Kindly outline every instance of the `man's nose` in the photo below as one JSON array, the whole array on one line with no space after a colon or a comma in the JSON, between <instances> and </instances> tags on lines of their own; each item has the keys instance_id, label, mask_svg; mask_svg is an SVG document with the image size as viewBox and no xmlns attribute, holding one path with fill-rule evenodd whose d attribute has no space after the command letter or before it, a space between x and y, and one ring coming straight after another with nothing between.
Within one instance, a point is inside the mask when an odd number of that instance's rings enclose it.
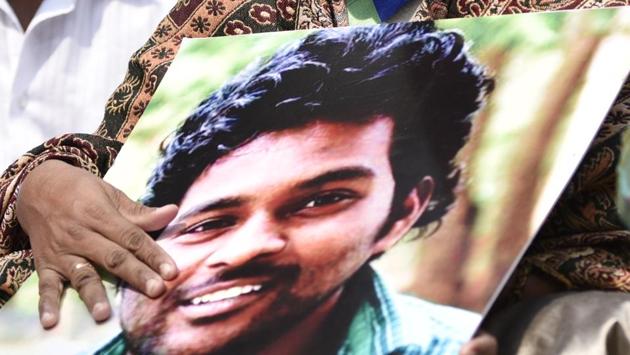
<instances>
[{"instance_id":1,"label":"man's nose","mask_svg":"<svg viewBox=\"0 0 630 355\"><path fill-rule=\"evenodd\" d=\"M217 250L206 258L205 263L208 267L224 267L226 266L235 267L243 265L257 258L272 255L281 251L286 247L287 240L279 224L274 221L274 218L260 212L260 214L252 216L237 230L227 235L225 240Z\"/></svg>"}]
</instances>

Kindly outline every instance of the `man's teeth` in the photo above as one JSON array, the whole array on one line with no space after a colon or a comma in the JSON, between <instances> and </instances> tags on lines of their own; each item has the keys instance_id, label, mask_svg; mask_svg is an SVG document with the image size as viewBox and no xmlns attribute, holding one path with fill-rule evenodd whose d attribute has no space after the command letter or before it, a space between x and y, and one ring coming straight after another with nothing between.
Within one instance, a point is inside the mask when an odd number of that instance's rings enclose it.
<instances>
[{"instance_id":1,"label":"man's teeth","mask_svg":"<svg viewBox=\"0 0 630 355\"><path fill-rule=\"evenodd\" d=\"M227 299L236 297L253 292L259 291L263 287L260 285L248 285L244 286L238 286L222 290L196 297L191 300L191 304L196 305L220 301Z\"/></svg>"}]
</instances>

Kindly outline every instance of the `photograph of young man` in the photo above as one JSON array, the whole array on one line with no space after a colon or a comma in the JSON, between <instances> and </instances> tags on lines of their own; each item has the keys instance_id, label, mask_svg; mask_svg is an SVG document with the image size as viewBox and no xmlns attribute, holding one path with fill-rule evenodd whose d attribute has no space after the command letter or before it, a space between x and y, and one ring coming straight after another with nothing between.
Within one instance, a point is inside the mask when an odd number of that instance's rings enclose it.
<instances>
[{"instance_id":1,"label":"photograph of young man","mask_svg":"<svg viewBox=\"0 0 630 355\"><path fill-rule=\"evenodd\" d=\"M123 284L120 309L122 333L101 349L99 353L266 354L432 354L455 353L472 334L481 316L470 312L391 292L369 264L392 247L412 229L439 221L453 203L459 168L453 161L469 135L473 117L493 83L469 54L460 34L438 30L429 22L319 31L280 51L261 64L252 66L204 100L169 140L149 182L144 204L154 206L176 203L180 210L169 226L155 235L160 245L174 258L181 272L177 278L167 283L167 293L153 300Z\"/></svg>"}]
</instances>

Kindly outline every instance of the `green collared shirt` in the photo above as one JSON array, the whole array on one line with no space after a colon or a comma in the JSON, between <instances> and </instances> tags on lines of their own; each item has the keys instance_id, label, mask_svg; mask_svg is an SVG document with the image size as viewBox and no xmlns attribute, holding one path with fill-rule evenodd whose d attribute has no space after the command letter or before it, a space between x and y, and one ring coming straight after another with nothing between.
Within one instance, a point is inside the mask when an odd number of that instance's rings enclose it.
<instances>
[{"instance_id":1,"label":"green collared shirt","mask_svg":"<svg viewBox=\"0 0 630 355\"><path fill-rule=\"evenodd\" d=\"M326 353L342 355L418 355L457 354L463 343L471 337L480 320L480 315L463 310L435 304L413 297L392 293L370 266L365 266L348 283L343 295L329 320L330 326L321 349L313 352L319 354ZM95 353L101 355L124 355L127 349L124 338L119 335Z\"/></svg>"},{"instance_id":2,"label":"green collared shirt","mask_svg":"<svg viewBox=\"0 0 630 355\"><path fill-rule=\"evenodd\" d=\"M359 282L355 283L351 292L357 294L359 305L353 316L345 339L336 354L347 355L370 354L379 355L417 355L458 354L461 347L472 335L481 320L481 316L475 313L451 307L435 304L413 297L392 292L378 275L369 267L364 267L355 278L359 278Z\"/></svg>"}]
</instances>

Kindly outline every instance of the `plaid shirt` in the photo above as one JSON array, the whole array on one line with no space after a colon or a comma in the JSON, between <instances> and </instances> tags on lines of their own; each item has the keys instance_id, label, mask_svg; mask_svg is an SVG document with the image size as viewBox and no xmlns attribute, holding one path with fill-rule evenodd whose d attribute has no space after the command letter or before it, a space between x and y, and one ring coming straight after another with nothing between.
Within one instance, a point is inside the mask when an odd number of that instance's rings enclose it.
<instances>
[{"instance_id":1,"label":"plaid shirt","mask_svg":"<svg viewBox=\"0 0 630 355\"><path fill-rule=\"evenodd\" d=\"M391 292L372 268L366 265L349 281L339 304L332 315L331 327L327 327L329 335L324 337L329 343L313 353L336 353L340 355L417 355L458 354L461 345L470 338L482 318L477 314L454 308L430 303L413 297L396 294ZM121 355L126 353L126 343L120 334L95 353L102 355Z\"/></svg>"},{"instance_id":2,"label":"plaid shirt","mask_svg":"<svg viewBox=\"0 0 630 355\"><path fill-rule=\"evenodd\" d=\"M482 317L478 314L455 308L431 303L417 298L393 293L386 286L378 275L371 268L367 267L360 271L364 280L361 292L362 296L361 304L353 317L345 340L336 354L343 355L356 355L360 354L383 355L411 355L458 354L462 344L470 338L479 324Z\"/></svg>"}]
</instances>

